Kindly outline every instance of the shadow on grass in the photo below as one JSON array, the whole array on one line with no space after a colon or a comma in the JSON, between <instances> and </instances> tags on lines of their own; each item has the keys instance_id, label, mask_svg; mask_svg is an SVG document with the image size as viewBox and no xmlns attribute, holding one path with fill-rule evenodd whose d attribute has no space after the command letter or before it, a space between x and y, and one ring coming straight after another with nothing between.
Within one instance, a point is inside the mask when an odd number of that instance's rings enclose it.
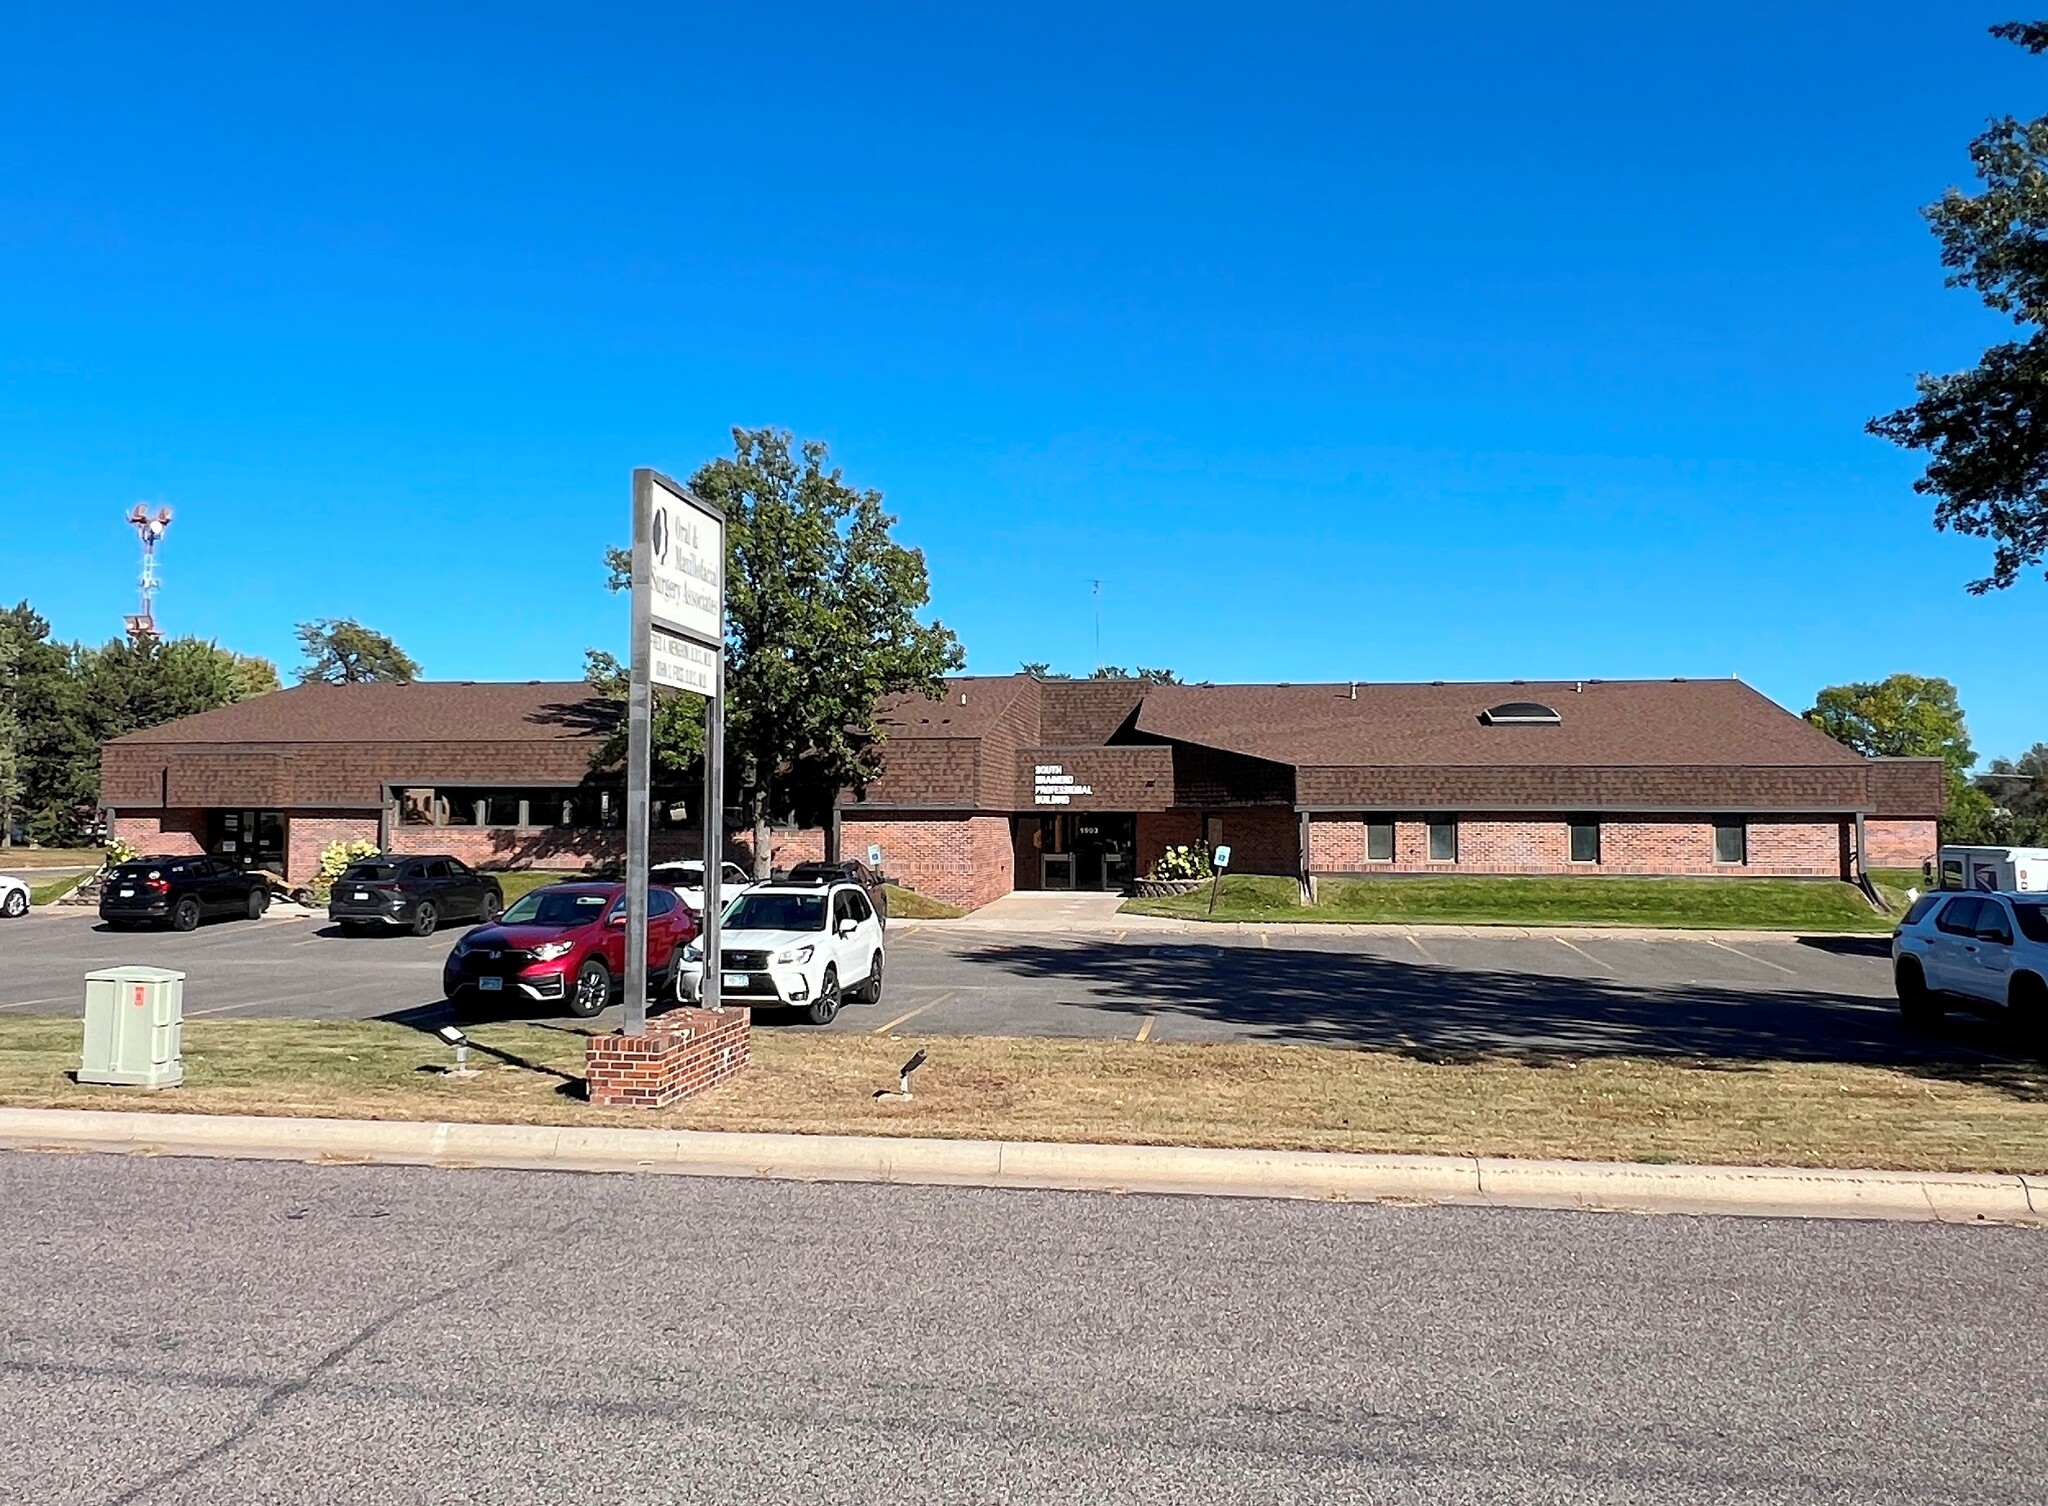
<instances>
[{"instance_id":1,"label":"shadow on grass","mask_svg":"<svg viewBox=\"0 0 2048 1506\"><path fill-rule=\"evenodd\" d=\"M1739 1071L1777 1062L1891 1066L1936 1079L1978 1083L2026 1100L2048 1102L2048 1073L2022 1053L2002 1022L1954 1014L1933 1034L1908 1033L1892 1000L1842 993L1698 983L1635 985L1613 979L1468 969L1326 950L1226 947L1197 943L1144 949L1013 943L978 948L972 959L1006 972L1073 986L1070 1005L1133 1015L1169 1011L1274 1041L1370 1049L1441 1062L1512 1058L1538 1065L1603 1056L1669 1058L1704 1068Z\"/></svg>"}]
</instances>

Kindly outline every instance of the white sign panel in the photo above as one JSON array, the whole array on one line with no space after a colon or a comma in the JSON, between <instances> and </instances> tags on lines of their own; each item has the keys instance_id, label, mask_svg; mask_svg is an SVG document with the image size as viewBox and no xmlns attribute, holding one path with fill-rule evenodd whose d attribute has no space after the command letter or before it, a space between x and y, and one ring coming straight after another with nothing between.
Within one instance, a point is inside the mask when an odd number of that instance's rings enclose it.
<instances>
[{"instance_id":1,"label":"white sign panel","mask_svg":"<svg viewBox=\"0 0 2048 1506\"><path fill-rule=\"evenodd\" d=\"M1067 805L1074 796L1093 796L1092 785L1078 783L1060 764L1037 764L1034 775L1034 803L1038 805Z\"/></svg>"},{"instance_id":2,"label":"white sign panel","mask_svg":"<svg viewBox=\"0 0 2048 1506\"><path fill-rule=\"evenodd\" d=\"M721 645L724 640L722 575L725 557L722 519L704 511L657 480L651 486L649 525L650 606L653 623L704 644Z\"/></svg>"},{"instance_id":3,"label":"white sign panel","mask_svg":"<svg viewBox=\"0 0 2048 1506\"><path fill-rule=\"evenodd\" d=\"M658 625L650 629L650 679L653 684L689 691L708 697L715 695L718 689L718 651L673 634Z\"/></svg>"}]
</instances>

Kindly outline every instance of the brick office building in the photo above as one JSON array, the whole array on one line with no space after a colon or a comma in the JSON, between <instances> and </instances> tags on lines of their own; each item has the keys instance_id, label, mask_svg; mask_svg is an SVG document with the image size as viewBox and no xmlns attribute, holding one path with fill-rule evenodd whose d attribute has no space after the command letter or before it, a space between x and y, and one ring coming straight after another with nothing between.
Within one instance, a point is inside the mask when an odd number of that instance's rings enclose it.
<instances>
[{"instance_id":1,"label":"brick office building","mask_svg":"<svg viewBox=\"0 0 2048 1506\"><path fill-rule=\"evenodd\" d=\"M1171 843L1230 843L1234 870L1304 878L1393 873L1851 876L1859 866L1914 866L1934 851L1945 786L1939 760L1865 760L1737 681L1167 686L1006 676L953 679L941 699L901 698L882 709L883 770L864 790L842 792L833 815L843 852L880 848L889 874L950 903L977 906L1015 888L1115 887L1147 869ZM102 791L118 835L146 851L215 851L282 863L294 878L309 874L326 842L357 837L398 851L448 851L483 865L569 867L617 861L624 847L617 785L591 773L591 752L615 725L615 712L580 684L299 687L122 738L105 749ZM823 854L828 832L777 831L774 862ZM657 853L696 855L695 831L659 821Z\"/></svg>"}]
</instances>

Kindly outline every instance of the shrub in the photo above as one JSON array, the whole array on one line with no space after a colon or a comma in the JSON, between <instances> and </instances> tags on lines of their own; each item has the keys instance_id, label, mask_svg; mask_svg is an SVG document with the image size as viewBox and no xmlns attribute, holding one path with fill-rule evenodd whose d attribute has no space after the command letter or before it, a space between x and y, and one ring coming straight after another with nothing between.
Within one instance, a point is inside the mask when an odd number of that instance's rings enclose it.
<instances>
[{"instance_id":1,"label":"shrub","mask_svg":"<svg viewBox=\"0 0 2048 1506\"><path fill-rule=\"evenodd\" d=\"M315 893L322 897L326 896L335 882L350 864L362 859L377 856L381 850L375 843L359 840L350 842L335 842L322 849L318 873L314 885Z\"/></svg>"},{"instance_id":2,"label":"shrub","mask_svg":"<svg viewBox=\"0 0 2048 1506\"><path fill-rule=\"evenodd\" d=\"M1149 877L1160 880L1203 879L1211 877L1214 872L1209 848L1206 843L1170 845L1155 863Z\"/></svg>"}]
</instances>

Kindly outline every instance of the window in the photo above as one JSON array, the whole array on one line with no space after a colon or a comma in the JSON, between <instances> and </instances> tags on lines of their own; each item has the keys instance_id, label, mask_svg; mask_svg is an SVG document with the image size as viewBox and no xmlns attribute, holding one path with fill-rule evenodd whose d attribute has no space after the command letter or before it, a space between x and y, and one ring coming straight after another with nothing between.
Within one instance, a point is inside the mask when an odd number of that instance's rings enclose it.
<instances>
[{"instance_id":1,"label":"window","mask_svg":"<svg viewBox=\"0 0 2048 1506\"><path fill-rule=\"evenodd\" d=\"M1747 863L1746 822L1719 820L1714 823L1714 861L1718 864L1738 865Z\"/></svg>"},{"instance_id":2,"label":"window","mask_svg":"<svg viewBox=\"0 0 2048 1506\"><path fill-rule=\"evenodd\" d=\"M1949 901L1938 917L1936 923L1938 929L1949 934L1975 938L1983 902L1974 898L1960 898Z\"/></svg>"},{"instance_id":3,"label":"window","mask_svg":"<svg viewBox=\"0 0 2048 1506\"><path fill-rule=\"evenodd\" d=\"M1598 864L1601 860L1601 839L1599 822L1586 818L1575 818L1569 824L1569 858L1574 863Z\"/></svg>"},{"instance_id":4,"label":"window","mask_svg":"<svg viewBox=\"0 0 2048 1506\"><path fill-rule=\"evenodd\" d=\"M1458 850L1458 827L1455 820L1440 819L1430 821L1428 827L1428 857L1431 862L1452 863L1457 862Z\"/></svg>"},{"instance_id":5,"label":"window","mask_svg":"<svg viewBox=\"0 0 2048 1506\"><path fill-rule=\"evenodd\" d=\"M1368 822L1366 826L1366 859L1371 862L1391 862L1394 856L1394 825L1390 822Z\"/></svg>"}]
</instances>

